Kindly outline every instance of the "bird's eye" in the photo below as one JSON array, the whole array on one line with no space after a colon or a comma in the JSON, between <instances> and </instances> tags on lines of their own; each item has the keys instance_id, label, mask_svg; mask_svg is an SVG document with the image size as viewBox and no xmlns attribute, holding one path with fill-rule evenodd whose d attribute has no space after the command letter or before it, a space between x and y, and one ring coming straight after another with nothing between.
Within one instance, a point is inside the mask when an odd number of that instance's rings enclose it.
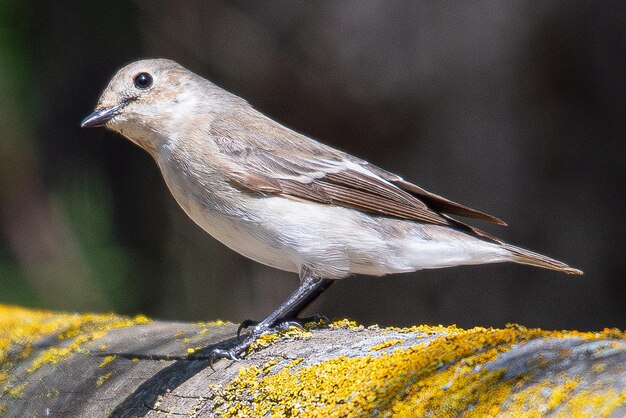
<instances>
[{"instance_id":1,"label":"bird's eye","mask_svg":"<svg viewBox=\"0 0 626 418\"><path fill-rule=\"evenodd\" d=\"M145 89L149 88L152 84L153 83L153 79L151 75L147 72L143 72L138 74L134 77L134 85L139 89Z\"/></svg>"}]
</instances>

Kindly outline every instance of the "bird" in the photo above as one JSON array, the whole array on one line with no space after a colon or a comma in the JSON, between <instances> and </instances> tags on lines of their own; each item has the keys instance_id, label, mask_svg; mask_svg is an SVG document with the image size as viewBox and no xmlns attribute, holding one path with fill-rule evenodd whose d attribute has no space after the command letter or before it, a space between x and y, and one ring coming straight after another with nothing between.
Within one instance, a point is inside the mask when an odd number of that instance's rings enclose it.
<instances>
[{"instance_id":1,"label":"bird","mask_svg":"<svg viewBox=\"0 0 626 418\"><path fill-rule=\"evenodd\" d=\"M463 265L508 262L525 264L577 275L583 272L555 259L507 243L463 221L459 217L502 225L507 223L494 216L444 198L364 160L324 144L284 126L257 110L244 99L227 91L171 60L159 58L139 60L123 67L114 75L102 93L93 112L82 121L81 127L104 127L120 134L149 153L156 162L171 193L187 215L206 232L233 250L259 263L299 275L299 285L289 298L260 322L244 321L237 333L243 328L253 326L247 336L231 346L213 348L212 358L241 359L259 336L300 324L298 314L335 281L357 275L379 276Z\"/></svg>"}]
</instances>

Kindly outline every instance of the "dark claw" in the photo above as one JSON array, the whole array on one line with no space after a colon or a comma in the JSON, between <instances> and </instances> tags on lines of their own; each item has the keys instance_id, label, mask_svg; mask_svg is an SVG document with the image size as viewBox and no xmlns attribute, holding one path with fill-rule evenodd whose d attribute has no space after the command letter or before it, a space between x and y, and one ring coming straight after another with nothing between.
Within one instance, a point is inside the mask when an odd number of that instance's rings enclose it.
<instances>
[{"instance_id":1,"label":"dark claw","mask_svg":"<svg viewBox=\"0 0 626 418\"><path fill-rule=\"evenodd\" d=\"M233 349L223 350L225 349L214 349L211 355L217 359L222 358L228 358L235 361L241 359L238 352Z\"/></svg>"},{"instance_id":2,"label":"dark claw","mask_svg":"<svg viewBox=\"0 0 626 418\"><path fill-rule=\"evenodd\" d=\"M236 349L240 346L237 346L227 350L216 348L210 353L208 357L209 365L214 372L215 370L213 366L216 361L223 358L227 358L236 361L241 359L240 354L242 353Z\"/></svg>"},{"instance_id":3,"label":"dark claw","mask_svg":"<svg viewBox=\"0 0 626 418\"><path fill-rule=\"evenodd\" d=\"M237 330L237 337L240 337L241 331L251 326L255 326L258 325L259 322L254 320L246 319L240 324Z\"/></svg>"}]
</instances>

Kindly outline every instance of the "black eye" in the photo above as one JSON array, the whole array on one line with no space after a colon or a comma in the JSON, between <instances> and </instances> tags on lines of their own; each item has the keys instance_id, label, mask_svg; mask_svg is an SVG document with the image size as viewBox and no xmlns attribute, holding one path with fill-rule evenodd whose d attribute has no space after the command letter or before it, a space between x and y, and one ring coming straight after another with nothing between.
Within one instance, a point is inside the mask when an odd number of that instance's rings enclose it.
<instances>
[{"instance_id":1,"label":"black eye","mask_svg":"<svg viewBox=\"0 0 626 418\"><path fill-rule=\"evenodd\" d=\"M153 80L152 76L149 73L144 72L140 73L134 77L134 86L140 89L145 89L149 88L152 84Z\"/></svg>"}]
</instances>

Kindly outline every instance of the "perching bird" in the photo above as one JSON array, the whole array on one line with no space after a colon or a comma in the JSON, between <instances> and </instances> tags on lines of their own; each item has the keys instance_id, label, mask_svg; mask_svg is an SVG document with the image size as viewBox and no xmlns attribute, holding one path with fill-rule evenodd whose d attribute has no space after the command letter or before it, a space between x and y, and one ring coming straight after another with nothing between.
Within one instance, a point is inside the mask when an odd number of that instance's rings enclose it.
<instances>
[{"instance_id":1,"label":"perching bird","mask_svg":"<svg viewBox=\"0 0 626 418\"><path fill-rule=\"evenodd\" d=\"M490 235L455 219L453 215L505 225L500 219L454 202L425 190L363 160L315 141L284 126L257 111L243 99L228 92L170 60L152 59L131 63L117 72L102 94L94 112L82 122L82 127L104 126L123 135L152 155L176 200L188 215L209 234L237 252L260 263L300 275L300 286L278 309L256 325L248 336L232 348L214 350L213 356L236 358L242 355L258 336L295 321L298 313L335 280L358 274L381 276L389 274L462 265L507 262L527 264L573 274L582 272L554 259L505 243Z\"/></svg>"}]
</instances>

